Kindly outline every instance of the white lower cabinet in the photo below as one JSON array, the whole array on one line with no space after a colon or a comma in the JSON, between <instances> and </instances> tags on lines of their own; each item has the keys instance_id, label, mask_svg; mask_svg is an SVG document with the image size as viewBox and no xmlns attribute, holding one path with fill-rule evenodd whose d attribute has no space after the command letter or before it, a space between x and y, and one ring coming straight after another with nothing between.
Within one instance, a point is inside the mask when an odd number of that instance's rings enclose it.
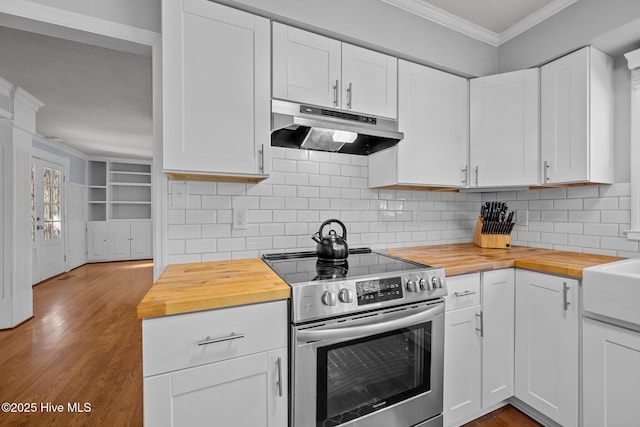
<instances>
[{"instance_id":1,"label":"white lower cabinet","mask_svg":"<svg viewBox=\"0 0 640 427\"><path fill-rule=\"evenodd\" d=\"M514 293L515 277L514 268L448 277L447 282L449 294L446 300L445 327L444 404L444 425L449 426L460 425L482 415L483 411L513 396L514 378Z\"/></svg>"},{"instance_id":2,"label":"white lower cabinet","mask_svg":"<svg viewBox=\"0 0 640 427\"><path fill-rule=\"evenodd\" d=\"M152 220L133 220L131 221L89 221L87 224L87 261L106 261L136 259L144 259L152 257Z\"/></svg>"},{"instance_id":3,"label":"white lower cabinet","mask_svg":"<svg viewBox=\"0 0 640 427\"><path fill-rule=\"evenodd\" d=\"M146 426L226 426L287 427L288 418L287 301L278 301L266 303L148 319L143 320L144 421Z\"/></svg>"},{"instance_id":4,"label":"white lower cabinet","mask_svg":"<svg viewBox=\"0 0 640 427\"><path fill-rule=\"evenodd\" d=\"M517 270L515 345L515 396L525 403L564 427L573 427L578 425L579 363L579 280L523 270Z\"/></svg>"},{"instance_id":5,"label":"white lower cabinet","mask_svg":"<svg viewBox=\"0 0 640 427\"><path fill-rule=\"evenodd\" d=\"M637 399L640 394L640 333L587 318L585 318L583 332L583 427L602 427L631 426L640 424L640 406Z\"/></svg>"}]
</instances>

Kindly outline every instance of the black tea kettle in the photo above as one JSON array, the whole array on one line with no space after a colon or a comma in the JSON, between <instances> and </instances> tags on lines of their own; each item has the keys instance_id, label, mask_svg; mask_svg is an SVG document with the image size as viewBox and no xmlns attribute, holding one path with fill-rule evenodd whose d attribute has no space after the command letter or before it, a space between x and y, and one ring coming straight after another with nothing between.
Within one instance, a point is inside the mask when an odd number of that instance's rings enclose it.
<instances>
[{"instance_id":1,"label":"black tea kettle","mask_svg":"<svg viewBox=\"0 0 640 427\"><path fill-rule=\"evenodd\" d=\"M336 264L345 262L349 253L346 239L347 237L347 233L345 225L340 221L336 219L328 219L321 225L318 232L310 237L317 242L316 253L319 261L334 263ZM340 237L335 230L331 229L328 234L323 235L323 228L330 223L336 223L340 225L342 229L342 234Z\"/></svg>"}]
</instances>

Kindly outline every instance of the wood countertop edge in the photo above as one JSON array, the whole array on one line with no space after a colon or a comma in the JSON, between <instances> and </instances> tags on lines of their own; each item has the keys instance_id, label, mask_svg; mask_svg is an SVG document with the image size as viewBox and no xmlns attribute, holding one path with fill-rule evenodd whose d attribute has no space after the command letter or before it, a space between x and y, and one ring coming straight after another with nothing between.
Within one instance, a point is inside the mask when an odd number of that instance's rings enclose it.
<instances>
[{"instance_id":1,"label":"wood countertop edge","mask_svg":"<svg viewBox=\"0 0 640 427\"><path fill-rule=\"evenodd\" d=\"M244 305L269 302L281 300L285 300L290 298L290 287L285 288L264 290L248 293L222 296L216 295L212 295L205 297L200 296L196 298L185 298L179 301L173 301L167 304L166 300L142 302L137 306L137 318L144 319L180 314L184 314L215 309L227 308Z\"/></svg>"}]
</instances>

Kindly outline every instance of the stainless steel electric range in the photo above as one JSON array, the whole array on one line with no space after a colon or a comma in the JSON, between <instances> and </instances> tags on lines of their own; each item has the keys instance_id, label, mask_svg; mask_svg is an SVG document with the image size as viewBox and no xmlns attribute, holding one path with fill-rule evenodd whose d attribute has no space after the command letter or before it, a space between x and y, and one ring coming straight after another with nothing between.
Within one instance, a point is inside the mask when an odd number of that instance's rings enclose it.
<instances>
[{"instance_id":1,"label":"stainless steel electric range","mask_svg":"<svg viewBox=\"0 0 640 427\"><path fill-rule=\"evenodd\" d=\"M340 263L318 262L314 252L302 252L264 255L263 259L292 289L291 316L291 423L293 427L312 426L387 427L442 426L443 392L444 304L443 297L447 294L444 270L421 265L374 252L367 248L351 249L347 260Z\"/></svg>"}]
</instances>

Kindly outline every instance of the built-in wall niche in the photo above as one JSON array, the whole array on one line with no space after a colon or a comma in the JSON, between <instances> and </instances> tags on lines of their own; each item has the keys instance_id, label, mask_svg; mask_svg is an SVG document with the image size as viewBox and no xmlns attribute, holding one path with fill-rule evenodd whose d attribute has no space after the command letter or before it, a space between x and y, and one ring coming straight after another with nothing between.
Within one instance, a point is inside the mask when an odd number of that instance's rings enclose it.
<instances>
[{"instance_id":1,"label":"built-in wall niche","mask_svg":"<svg viewBox=\"0 0 640 427\"><path fill-rule=\"evenodd\" d=\"M151 219L151 163L142 161L109 160L93 159L89 161L88 180L89 221L125 220L130 219Z\"/></svg>"}]
</instances>

